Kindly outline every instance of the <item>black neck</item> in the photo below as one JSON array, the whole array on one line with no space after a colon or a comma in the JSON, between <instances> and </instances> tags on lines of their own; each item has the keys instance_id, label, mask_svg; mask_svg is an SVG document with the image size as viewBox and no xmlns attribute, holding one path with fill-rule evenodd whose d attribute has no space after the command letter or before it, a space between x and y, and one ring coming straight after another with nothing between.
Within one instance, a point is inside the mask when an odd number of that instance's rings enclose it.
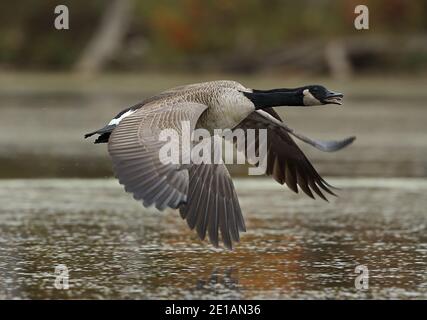
<instances>
[{"instance_id":1,"label":"black neck","mask_svg":"<svg viewBox=\"0 0 427 320\"><path fill-rule=\"evenodd\" d=\"M254 103L256 109L261 109L270 107L283 106L304 106L303 97L300 90L298 88L294 89L288 89L282 88L284 89L260 90L255 90L251 93L247 92L243 92L244 95Z\"/></svg>"}]
</instances>

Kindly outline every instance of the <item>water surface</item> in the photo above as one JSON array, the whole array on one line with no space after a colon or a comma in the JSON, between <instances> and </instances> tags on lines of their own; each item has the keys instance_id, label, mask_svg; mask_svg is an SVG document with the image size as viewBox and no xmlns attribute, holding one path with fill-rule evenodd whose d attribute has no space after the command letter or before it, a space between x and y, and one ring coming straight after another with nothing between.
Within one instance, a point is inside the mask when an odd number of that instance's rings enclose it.
<instances>
[{"instance_id":1,"label":"water surface","mask_svg":"<svg viewBox=\"0 0 427 320\"><path fill-rule=\"evenodd\" d=\"M249 231L242 235L241 241L232 252L221 248L216 249L206 242L201 242L174 210L160 213L153 209L145 209L128 194L113 179L74 179L0 180L0 298L40 299L53 298L110 298L153 299L157 298L198 299L217 298L221 299L352 298L394 298L427 299L427 196L427 181L420 179L329 179L334 184L342 187L339 198L332 198L329 203L294 194L269 179L237 179L236 186ZM65 264L69 270L69 290L59 290L54 287L54 269L59 264ZM361 291L355 288L355 267L363 264L369 268L369 290Z\"/></svg>"}]
</instances>

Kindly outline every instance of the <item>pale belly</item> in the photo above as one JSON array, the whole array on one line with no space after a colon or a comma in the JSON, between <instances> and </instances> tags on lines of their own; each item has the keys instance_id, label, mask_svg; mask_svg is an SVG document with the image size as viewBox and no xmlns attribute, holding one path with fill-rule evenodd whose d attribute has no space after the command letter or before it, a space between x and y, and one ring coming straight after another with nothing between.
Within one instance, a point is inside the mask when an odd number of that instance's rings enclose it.
<instances>
[{"instance_id":1,"label":"pale belly","mask_svg":"<svg viewBox=\"0 0 427 320\"><path fill-rule=\"evenodd\" d=\"M254 110L247 108L241 108L232 110L223 108L212 108L205 111L201 116L196 124L196 128L203 128L208 130L212 134L215 129L232 129L248 116Z\"/></svg>"}]
</instances>

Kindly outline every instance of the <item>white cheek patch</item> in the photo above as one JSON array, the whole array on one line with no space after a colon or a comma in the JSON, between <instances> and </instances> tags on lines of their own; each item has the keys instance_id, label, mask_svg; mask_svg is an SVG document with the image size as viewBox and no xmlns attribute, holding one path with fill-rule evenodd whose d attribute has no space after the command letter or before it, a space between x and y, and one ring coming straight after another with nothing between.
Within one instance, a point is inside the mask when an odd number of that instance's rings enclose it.
<instances>
[{"instance_id":1,"label":"white cheek patch","mask_svg":"<svg viewBox=\"0 0 427 320\"><path fill-rule=\"evenodd\" d=\"M304 105L308 106L317 105L321 105L322 103L312 95L308 89L305 89L303 92L304 97L303 98Z\"/></svg>"},{"instance_id":2,"label":"white cheek patch","mask_svg":"<svg viewBox=\"0 0 427 320\"><path fill-rule=\"evenodd\" d=\"M123 120L126 117L130 115L136 111L137 110L130 110L122 114L119 118L115 118L110 121L108 125L118 125L122 119Z\"/></svg>"}]
</instances>

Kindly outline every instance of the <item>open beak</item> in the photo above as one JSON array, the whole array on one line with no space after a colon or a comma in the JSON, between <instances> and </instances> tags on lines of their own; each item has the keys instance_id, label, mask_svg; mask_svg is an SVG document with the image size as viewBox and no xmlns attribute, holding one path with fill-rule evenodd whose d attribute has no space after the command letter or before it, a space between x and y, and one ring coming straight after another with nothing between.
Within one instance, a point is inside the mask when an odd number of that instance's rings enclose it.
<instances>
[{"instance_id":1,"label":"open beak","mask_svg":"<svg viewBox=\"0 0 427 320\"><path fill-rule=\"evenodd\" d=\"M343 94L341 93L330 91L328 91L328 92L323 100L323 102L330 104L333 104L342 105Z\"/></svg>"}]
</instances>

